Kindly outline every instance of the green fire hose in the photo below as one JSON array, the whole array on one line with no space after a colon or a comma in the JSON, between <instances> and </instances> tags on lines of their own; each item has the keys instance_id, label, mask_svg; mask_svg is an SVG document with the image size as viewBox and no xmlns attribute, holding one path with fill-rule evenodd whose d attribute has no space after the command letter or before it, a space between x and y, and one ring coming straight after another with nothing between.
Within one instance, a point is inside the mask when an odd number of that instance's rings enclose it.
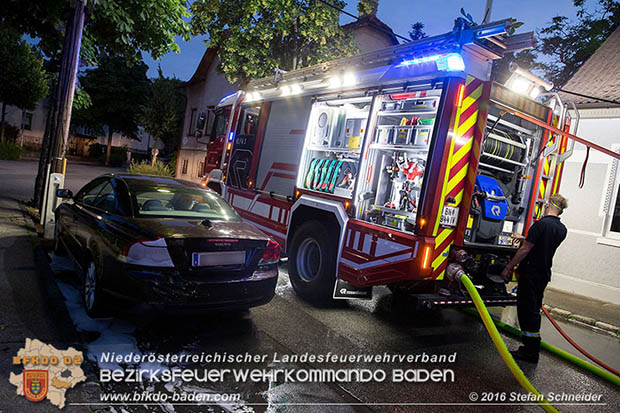
<instances>
[{"instance_id":1,"label":"green fire hose","mask_svg":"<svg viewBox=\"0 0 620 413\"><path fill-rule=\"evenodd\" d=\"M471 297L478 312L491 338L503 360L513 375L524 389L530 393L534 394L539 405L547 412L558 412L558 410L550 404L530 382L516 363L509 352L481 298L472 282L467 275L461 273L459 278Z\"/></svg>"},{"instance_id":2,"label":"green fire hose","mask_svg":"<svg viewBox=\"0 0 620 413\"><path fill-rule=\"evenodd\" d=\"M541 347L546 350L598 376L615 385L620 387L620 378L611 373L577 357L572 354L543 341L541 343ZM520 338L522 333L517 329L496 319L492 319L496 326L513 335ZM480 315L471 309L464 309L463 311L476 316Z\"/></svg>"}]
</instances>

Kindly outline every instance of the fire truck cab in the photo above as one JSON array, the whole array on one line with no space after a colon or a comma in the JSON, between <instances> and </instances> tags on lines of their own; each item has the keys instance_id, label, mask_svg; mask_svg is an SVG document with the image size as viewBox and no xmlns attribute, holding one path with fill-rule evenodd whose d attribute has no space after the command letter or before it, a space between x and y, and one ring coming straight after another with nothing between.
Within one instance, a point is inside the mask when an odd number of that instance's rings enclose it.
<instances>
[{"instance_id":1,"label":"fire truck cab","mask_svg":"<svg viewBox=\"0 0 620 413\"><path fill-rule=\"evenodd\" d=\"M542 205L559 187L563 159L571 154L566 139L541 126L546 124L569 130L569 112L557 96L547 93L535 83L519 85L523 94L489 80L492 62L507 53L531 47L532 34L509 36L511 19L473 27L458 18L454 30L447 34L331 62L250 82L246 91L229 96L220 103L220 113L230 113L219 163L206 184L220 191L241 216L280 242L289 258L287 270L296 293L309 300L337 298L368 298L372 286L381 285L415 296L420 306L469 305L472 300L448 277L451 263L457 263L467 270L488 305L510 305L517 299L507 292L500 273L517 248L512 234L524 234L542 211ZM531 122L518 115L523 113L539 122Z\"/></svg>"}]
</instances>

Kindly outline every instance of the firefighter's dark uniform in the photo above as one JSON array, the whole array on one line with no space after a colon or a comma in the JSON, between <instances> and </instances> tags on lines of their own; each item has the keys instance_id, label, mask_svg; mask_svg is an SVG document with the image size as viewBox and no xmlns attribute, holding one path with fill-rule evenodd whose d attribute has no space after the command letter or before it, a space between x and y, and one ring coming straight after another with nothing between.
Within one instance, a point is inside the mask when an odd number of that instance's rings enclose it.
<instances>
[{"instance_id":1,"label":"firefighter's dark uniform","mask_svg":"<svg viewBox=\"0 0 620 413\"><path fill-rule=\"evenodd\" d=\"M520 264L517 270L519 274L517 298L518 319L521 328L523 347L518 351L532 361L537 361L540 348L540 333L541 319L540 310L542 306L543 293L551 277L552 260L557 248L566 237L567 229L557 216L547 215L533 224L528 233L526 240L534 246Z\"/></svg>"}]
</instances>

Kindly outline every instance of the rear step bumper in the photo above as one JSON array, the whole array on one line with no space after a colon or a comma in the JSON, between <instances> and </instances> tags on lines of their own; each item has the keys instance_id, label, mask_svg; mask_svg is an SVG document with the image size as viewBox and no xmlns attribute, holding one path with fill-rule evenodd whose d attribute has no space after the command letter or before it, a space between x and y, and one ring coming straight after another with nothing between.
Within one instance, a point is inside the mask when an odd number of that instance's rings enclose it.
<instances>
[{"instance_id":1,"label":"rear step bumper","mask_svg":"<svg viewBox=\"0 0 620 413\"><path fill-rule=\"evenodd\" d=\"M418 308L425 308L429 309L441 307L454 307L473 306L474 304L472 299L468 297L460 296L445 297L445 296L430 294L421 294L416 296ZM507 306L516 305L517 300L516 296L510 295L500 296L483 298L483 301L486 306Z\"/></svg>"}]
</instances>

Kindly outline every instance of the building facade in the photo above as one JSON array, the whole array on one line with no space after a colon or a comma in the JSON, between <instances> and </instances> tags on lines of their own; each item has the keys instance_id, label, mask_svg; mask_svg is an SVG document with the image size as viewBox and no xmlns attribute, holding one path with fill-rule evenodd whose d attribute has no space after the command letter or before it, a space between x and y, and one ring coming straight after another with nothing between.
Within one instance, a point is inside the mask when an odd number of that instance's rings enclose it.
<instances>
[{"instance_id":1,"label":"building facade","mask_svg":"<svg viewBox=\"0 0 620 413\"><path fill-rule=\"evenodd\" d=\"M185 83L187 100L184 116L183 131L177 157L177 164L176 177L188 180L199 181L203 174L212 124L215 116L213 110L223 97L239 89L238 85L232 84L226 80L225 75L217 71L219 60L216 49L208 48L203 56L196 71L190 80ZM351 31L357 45L361 52L366 52L396 45L398 41L391 29L374 15L370 14L362 17L358 21L342 26L344 30Z\"/></svg>"},{"instance_id":2,"label":"building facade","mask_svg":"<svg viewBox=\"0 0 620 413\"><path fill-rule=\"evenodd\" d=\"M617 160L593 150L589 154L585 168L585 184L579 189L581 173L587 155L585 145L575 144L574 154L565 163L560 192L569 199L569 207L561 217L568 229L567 238L557 251L553 267L552 287L620 305L620 167ZM620 102L620 72L617 68L620 64L620 29L617 29L585 63L562 89L606 100ZM576 103L581 118L576 135L620 153L620 105L589 98L563 94L562 99Z\"/></svg>"}]
</instances>

